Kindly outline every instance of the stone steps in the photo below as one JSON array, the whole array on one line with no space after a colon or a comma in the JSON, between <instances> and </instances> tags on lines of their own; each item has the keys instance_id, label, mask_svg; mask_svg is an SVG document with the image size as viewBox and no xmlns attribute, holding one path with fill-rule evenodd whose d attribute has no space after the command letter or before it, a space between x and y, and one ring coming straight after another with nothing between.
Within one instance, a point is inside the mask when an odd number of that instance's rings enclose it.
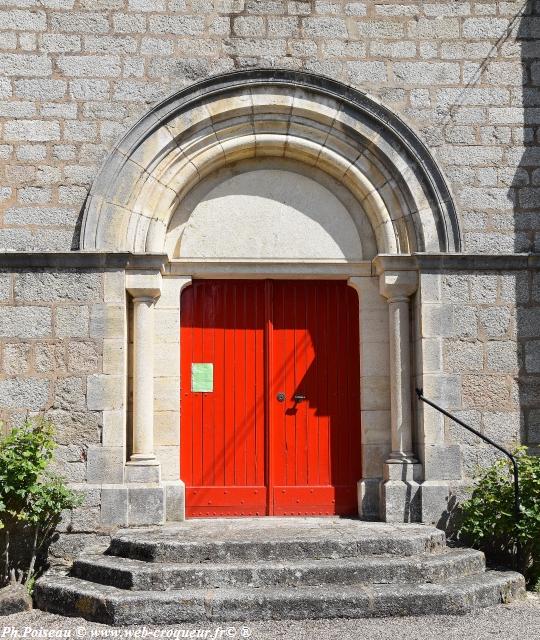
<instances>
[{"instance_id":1,"label":"stone steps","mask_svg":"<svg viewBox=\"0 0 540 640\"><path fill-rule=\"evenodd\" d=\"M293 560L307 557L324 558L336 558L355 557L359 555L388 555L411 556L421 553L437 553L445 550L445 534L437 528L420 525L407 525L411 529L396 526L388 527L381 523L364 523L359 527L355 520L344 520L341 526L322 523L318 528L308 523L305 528L294 528L282 518L276 518L275 527L258 530L246 525L246 530L228 529L230 521L214 520L222 525L208 531L199 524L205 520L190 521L190 528L174 525L164 530L139 530L127 531L112 538L109 554L112 555L154 562L176 562L193 563L210 562ZM320 523L322 519L313 519ZM337 522L329 517L332 523Z\"/></svg>"},{"instance_id":2,"label":"stone steps","mask_svg":"<svg viewBox=\"0 0 540 640\"><path fill-rule=\"evenodd\" d=\"M467 549L457 549L439 554L425 554L410 558L387 556L297 560L285 562L265 561L238 564L234 563L208 563L204 564L182 563L153 563L112 556L98 556L79 558L74 562L71 575L102 584L132 590L156 590L236 586L302 586L326 584L391 583L430 583L478 573L486 569L483 553Z\"/></svg>"},{"instance_id":3,"label":"stone steps","mask_svg":"<svg viewBox=\"0 0 540 640\"><path fill-rule=\"evenodd\" d=\"M513 600L521 595L523 588L523 577L514 573L486 572L449 581L442 584L402 584L330 585L295 587L270 586L261 588L230 588L159 591L126 591L115 587L92 583L78 578L52 575L43 577L36 585L35 596L37 606L53 613L68 614L113 625L144 624L172 624L189 622L294 619L356 618L434 614L464 614L479 608Z\"/></svg>"},{"instance_id":4,"label":"stone steps","mask_svg":"<svg viewBox=\"0 0 540 640\"><path fill-rule=\"evenodd\" d=\"M124 530L115 535L107 552L101 555L82 555L74 562L70 575L48 573L37 581L34 593L37 606L48 611L116 625L135 624L169 624L186 622L321 618L464 613L480 607L512 600L524 594L524 579L517 573L485 571L484 555L470 549L447 549L444 532L428 526L373 523L334 518L265 518L236 520L195 520L160 528Z\"/></svg>"}]
</instances>

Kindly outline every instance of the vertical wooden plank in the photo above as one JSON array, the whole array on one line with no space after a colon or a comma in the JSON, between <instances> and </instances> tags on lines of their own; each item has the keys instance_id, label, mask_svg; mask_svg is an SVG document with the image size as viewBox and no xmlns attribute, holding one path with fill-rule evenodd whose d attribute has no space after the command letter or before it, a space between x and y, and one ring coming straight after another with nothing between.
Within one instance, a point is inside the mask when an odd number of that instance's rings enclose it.
<instances>
[{"instance_id":1,"label":"vertical wooden plank","mask_svg":"<svg viewBox=\"0 0 540 640\"><path fill-rule=\"evenodd\" d=\"M271 515L274 511L274 494L273 489L275 482L274 462L275 458L274 447L279 440L277 420L274 419L275 411L276 383L273 364L274 360L274 306L273 301L274 291L272 281L268 280L264 284L264 311L263 322L264 330L263 334L264 362L263 380L264 384L264 435L263 442L264 450L263 454L264 468L263 476L267 489L266 514Z\"/></svg>"},{"instance_id":2,"label":"vertical wooden plank","mask_svg":"<svg viewBox=\"0 0 540 640\"><path fill-rule=\"evenodd\" d=\"M287 348L287 337L285 329L285 310L286 306L284 282L274 281L271 286L271 312L272 316L271 333L272 360L270 374L272 383L270 396L272 423L271 429L272 441L270 445L272 452L272 483L270 487L274 500L278 498L274 492L274 487L280 487L287 484L287 481L291 455L286 411L289 403ZM277 397L278 393L284 393L287 399L283 402L278 402Z\"/></svg>"},{"instance_id":3,"label":"vertical wooden plank","mask_svg":"<svg viewBox=\"0 0 540 640\"><path fill-rule=\"evenodd\" d=\"M201 485L212 486L215 482L215 444L214 421L214 393L199 392L202 409L202 419L201 432L202 436ZM215 325L213 316L214 294L214 289L211 283L205 283L198 289L204 293L199 303L201 307L201 316L200 339L201 343L200 352L200 362L209 363L214 363L213 341Z\"/></svg>"},{"instance_id":4,"label":"vertical wooden plank","mask_svg":"<svg viewBox=\"0 0 540 640\"><path fill-rule=\"evenodd\" d=\"M324 350L320 344L318 329L319 319L317 313L317 297L319 290L319 283L306 283L306 312L305 316L306 334L306 369L304 385L304 390L307 400L305 404L306 418L307 463L306 476L306 484L311 485L317 485L319 480L319 433L318 414L324 411L318 392L318 373L320 352Z\"/></svg>"},{"instance_id":5,"label":"vertical wooden plank","mask_svg":"<svg viewBox=\"0 0 540 640\"><path fill-rule=\"evenodd\" d=\"M193 483L199 486L203 484L202 478L203 472L203 405L202 394L198 393L192 393L193 417L193 447L194 451L193 460ZM204 294L199 283L194 283L193 308L194 309L192 334L193 338L193 358L192 362L201 362L202 350L202 307L200 303ZM190 373L190 386L191 384L191 371Z\"/></svg>"},{"instance_id":6,"label":"vertical wooden plank","mask_svg":"<svg viewBox=\"0 0 540 640\"><path fill-rule=\"evenodd\" d=\"M224 414L223 418L225 438L224 467L225 486L233 486L235 482L235 447L234 435L235 409L235 396L234 392L235 384L236 367L230 365L235 363L236 302L236 288L234 283L225 282L223 291L226 314L224 346L224 365L226 369L226 382L224 390Z\"/></svg>"},{"instance_id":7,"label":"vertical wooden plank","mask_svg":"<svg viewBox=\"0 0 540 640\"><path fill-rule=\"evenodd\" d=\"M240 287L236 282L237 295L236 310L236 315L237 321L236 325L234 358L235 380L234 394L235 400L234 426L235 468L235 486L241 486L245 485L245 477L246 465L244 432L245 420L245 363L246 319L245 315L246 307L246 292L244 287Z\"/></svg>"},{"instance_id":8,"label":"vertical wooden plank","mask_svg":"<svg viewBox=\"0 0 540 640\"><path fill-rule=\"evenodd\" d=\"M344 473L346 482L351 480L353 473L353 453L351 450L351 445L354 440L355 424L352 410L355 392L352 386L353 364L353 359L352 355L354 347L351 323L353 319L351 305L350 306L351 299L349 294L351 288L345 285L344 305L346 334L345 345L348 354L352 354L347 359L344 374L346 378L344 383L346 387L347 397L347 401L344 406L344 423L350 426L345 431L345 435L344 440L346 456Z\"/></svg>"},{"instance_id":9,"label":"vertical wooden plank","mask_svg":"<svg viewBox=\"0 0 540 640\"><path fill-rule=\"evenodd\" d=\"M327 335L328 365L327 373L328 377L328 399L329 431L328 450L329 461L330 483L335 486L338 474L338 468L340 463L337 453L336 441L339 426L336 420L336 408L339 401L337 375L339 360L337 350L337 332L339 331L338 318L338 301L335 289L332 282L327 285L329 289L327 315Z\"/></svg>"},{"instance_id":10,"label":"vertical wooden plank","mask_svg":"<svg viewBox=\"0 0 540 640\"><path fill-rule=\"evenodd\" d=\"M351 355L349 362L350 371L349 380L349 392L350 396L349 415L348 419L351 425L350 434L349 447L351 454L351 463L350 472L354 481L356 482L361 479L362 474L361 465L361 428L360 365L359 306L359 302L358 295L355 289L348 287L349 301L349 323L350 339L349 348Z\"/></svg>"},{"instance_id":11,"label":"vertical wooden plank","mask_svg":"<svg viewBox=\"0 0 540 640\"><path fill-rule=\"evenodd\" d=\"M319 485L330 485L331 481L330 436L330 414L329 391L329 335L329 287L332 283L322 282L319 287L319 293L317 301L317 312L319 327L319 337L317 347L318 372L317 378L318 402L321 407L318 418L319 440Z\"/></svg>"},{"instance_id":12,"label":"vertical wooden plank","mask_svg":"<svg viewBox=\"0 0 540 640\"><path fill-rule=\"evenodd\" d=\"M332 412L335 428L332 432L332 454L334 469L334 485L339 486L344 485L346 476L344 466L344 459L348 454L345 444L349 427L344 420L345 414L344 407L348 402L346 381L347 363L351 355L345 351L346 345L346 334L347 328L345 322L346 315L345 283L337 282L333 286L336 303L335 334L335 352L338 356L338 361L336 365L334 376L335 376L336 392L335 402Z\"/></svg>"},{"instance_id":13,"label":"vertical wooden plank","mask_svg":"<svg viewBox=\"0 0 540 640\"><path fill-rule=\"evenodd\" d=\"M225 486L225 466L226 448L225 417L226 364L225 357L225 334L226 330L225 303L227 288L227 282L220 285L213 297L215 318L214 333L214 456L214 483L221 486Z\"/></svg>"},{"instance_id":14,"label":"vertical wooden plank","mask_svg":"<svg viewBox=\"0 0 540 640\"><path fill-rule=\"evenodd\" d=\"M181 347L180 351L181 363L181 378L180 431L181 438L180 457L180 471L182 480L190 485L193 480L193 455L194 451L193 442L193 409L192 396L190 392L190 368L193 352L193 342L192 338L193 324L193 286L189 286L181 293Z\"/></svg>"},{"instance_id":15,"label":"vertical wooden plank","mask_svg":"<svg viewBox=\"0 0 540 640\"><path fill-rule=\"evenodd\" d=\"M282 389L281 375L283 371L278 367L281 335L279 330L280 322L279 315L280 311L278 282L273 282L268 285L267 296L267 308L269 315L267 327L269 332L267 344L269 351L268 373L269 377L269 401L270 407L268 414L270 422L269 428L270 468L268 473L270 494L269 514L273 514L274 492L274 487L282 483L283 456L286 455L285 446L284 419L282 404L277 402L277 395Z\"/></svg>"},{"instance_id":16,"label":"vertical wooden plank","mask_svg":"<svg viewBox=\"0 0 540 640\"><path fill-rule=\"evenodd\" d=\"M259 304L257 350L257 355L258 361L257 368L258 390L258 403L257 407L259 418L259 427L257 433L257 466L258 470L257 479L257 484L267 486L266 479L266 434L268 427L266 409L268 398L267 360L265 339L267 331L266 288L266 282L261 282L259 297Z\"/></svg>"},{"instance_id":17,"label":"vertical wooden plank","mask_svg":"<svg viewBox=\"0 0 540 640\"><path fill-rule=\"evenodd\" d=\"M293 328L294 338L294 351L292 355L294 362L294 384L292 394L306 395L306 375L308 375L308 331L306 313L306 308L309 283L300 281L293 284L295 292ZM293 403L296 441L295 460L295 486L303 486L307 485L307 460L308 456L307 413L308 401Z\"/></svg>"},{"instance_id":18,"label":"vertical wooden plank","mask_svg":"<svg viewBox=\"0 0 540 640\"><path fill-rule=\"evenodd\" d=\"M255 287L255 325L254 348L255 369L254 408L255 415L254 446L252 467L253 471L253 479L252 484L258 487L263 487L261 491L261 503L256 515L267 515L267 497L268 491L266 481L266 433L267 427L266 404L266 366L265 347L266 321L266 309L265 305L266 291L265 281L258 281Z\"/></svg>"},{"instance_id":19,"label":"vertical wooden plank","mask_svg":"<svg viewBox=\"0 0 540 640\"><path fill-rule=\"evenodd\" d=\"M256 357L255 347L257 332L257 287L250 281L245 287L246 293L245 302L246 306L245 351L245 401L243 439L245 446L246 468L245 475L245 485L254 485L256 473L255 458L255 444L258 425L257 400Z\"/></svg>"},{"instance_id":20,"label":"vertical wooden plank","mask_svg":"<svg viewBox=\"0 0 540 640\"><path fill-rule=\"evenodd\" d=\"M296 388L295 333L296 291L295 285L284 281L281 285L282 299L282 330L284 337L283 343L282 364L284 371L284 376L286 400L284 404L285 414L285 433L287 451L285 473L286 471L286 486L292 486L296 485L296 466L297 452L296 429L296 416L294 412L294 404L292 398Z\"/></svg>"}]
</instances>

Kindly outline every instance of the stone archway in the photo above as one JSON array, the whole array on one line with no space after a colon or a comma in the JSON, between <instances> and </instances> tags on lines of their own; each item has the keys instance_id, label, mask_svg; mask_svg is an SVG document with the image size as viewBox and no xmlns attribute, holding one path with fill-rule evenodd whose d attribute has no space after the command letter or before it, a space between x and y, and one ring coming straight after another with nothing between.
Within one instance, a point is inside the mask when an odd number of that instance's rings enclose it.
<instances>
[{"instance_id":1,"label":"stone archway","mask_svg":"<svg viewBox=\"0 0 540 640\"><path fill-rule=\"evenodd\" d=\"M195 278L343 278L358 291L360 300L361 384L363 429L362 456L368 473L358 484L359 511L364 517L392 520L416 520L422 469L413 445L409 298L415 293L418 280L414 261L406 257L415 252L459 252L461 235L449 190L429 151L406 124L367 95L320 76L273 70L250 70L213 78L173 95L144 116L114 149L94 183L85 210L81 233L81 249L167 255L165 269L128 272L126 288L133 300L133 452L126 468L126 482L176 482L177 494L183 495L178 466L178 444L168 444L166 453L155 446L156 424L177 422L179 375L173 362L165 373L154 371L154 363L180 351L179 327L169 320L180 315L180 292ZM281 218L286 226L267 244L258 240ZM313 191L314 198L305 202L294 193L295 183ZM261 207L261 217L249 219L249 209L256 200ZM304 238L295 234L295 219L304 226ZM286 195L277 187L289 184Z\"/></svg>"},{"instance_id":2,"label":"stone archway","mask_svg":"<svg viewBox=\"0 0 540 640\"><path fill-rule=\"evenodd\" d=\"M86 205L81 232L80 249L120 250L139 252L163 252L169 223L183 197L204 178L221 167L249 158L283 157L323 170L347 187L362 204L376 236L378 253L410 253L414 251L460 251L459 226L448 188L428 149L404 122L372 98L341 83L316 75L276 70L246 70L211 78L173 95L146 114L113 149L94 182Z\"/></svg>"}]
</instances>

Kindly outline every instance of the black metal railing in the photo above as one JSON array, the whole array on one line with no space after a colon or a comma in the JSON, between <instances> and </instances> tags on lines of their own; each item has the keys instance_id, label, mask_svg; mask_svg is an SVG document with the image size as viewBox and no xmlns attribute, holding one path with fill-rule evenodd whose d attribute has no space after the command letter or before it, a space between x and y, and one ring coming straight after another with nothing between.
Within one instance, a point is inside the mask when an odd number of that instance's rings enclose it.
<instances>
[{"instance_id":1,"label":"black metal railing","mask_svg":"<svg viewBox=\"0 0 540 640\"><path fill-rule=\"evenodd\" d=\"M453 421L498 450L510 459L513 469L514 499L514 519L516 526L516 549L515 558L516 568L520 566L521 562L521 547L519 539L519 525L521 518L519 472L517 460L509 451L458 418L424 396L422 389L417 388L416 392L418 399L435 409Z\"/></svg>"}]
</instances>

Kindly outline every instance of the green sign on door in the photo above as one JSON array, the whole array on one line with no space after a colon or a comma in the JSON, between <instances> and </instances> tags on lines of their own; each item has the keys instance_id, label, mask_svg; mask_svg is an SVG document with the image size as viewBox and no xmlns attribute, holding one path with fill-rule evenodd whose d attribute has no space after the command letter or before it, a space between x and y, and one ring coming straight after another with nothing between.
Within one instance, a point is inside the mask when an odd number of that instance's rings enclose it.
<instances>
[{"instance_id":1,"label":"green sign on door","mask_svg":"<svg viewBox=\"0 0 540 640\"><path fill-rule=\"evenodd\" d=\"M213 363L192 363L191 368L191 392L213 392Z\"/></svg>"}]
</instances>

